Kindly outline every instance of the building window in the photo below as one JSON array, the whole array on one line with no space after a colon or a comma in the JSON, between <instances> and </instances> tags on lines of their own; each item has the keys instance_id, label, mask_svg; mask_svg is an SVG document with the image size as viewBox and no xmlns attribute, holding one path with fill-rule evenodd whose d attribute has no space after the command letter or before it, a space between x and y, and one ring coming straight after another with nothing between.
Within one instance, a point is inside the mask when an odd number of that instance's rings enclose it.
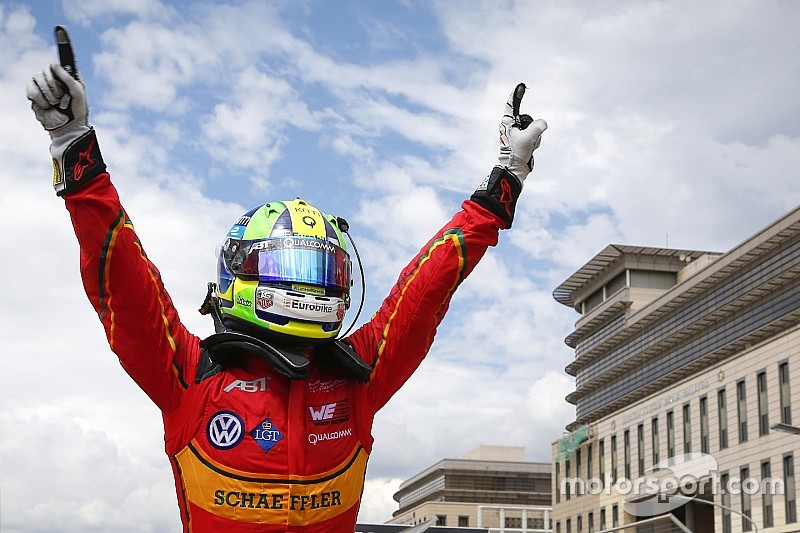
<instances>
[{"instance_id":1,"label":"building window","mask_svg":"<svg viewBox=\"0 0 800 533\"><path fill-rule=\"evenodd\" d=\"M605 444L604 439L600 439L598 446L598 475L600 482L601 487L604 488L605 486L605 477L606 473L605 466Z\"/></svg>"},{"instance_id":2,"label":"building window","mask_svg":"<svg viewBox=\"0 0 800 533\"><path fill-rule=\"evenodd\" d=\"M623 443L624 449L624 478L630 481L631 477L631 455L630 434L630 430L625 430L624 433Z\"/></svg>"},{"instance_id":3,"label":"building window","mask_svg":"<svg viewBox=\"0 0 800 533\"><path fill-rule=\"evenodd\" d=\"M617 444L616 435L611 436L611 481L612 483L616 482L618 478L617 459Z\"/></svg>"},{"instance_id":4,"label":"building window","mask_svg":"<svg viewBox=\"0 0 800 533\"><path fill-rule=\"evenodd\" d=\"M720 480L722 519L722 533L732 533L732 520L730 508L731 504L730 499L730 492L728 491L729 479L729 474L726 472L721 474Z\"/></svg>"},{"instance_id":5,"label":"building window","mask_svg":"<svg viewBox=\"0 0 800 533\"><path fill-rule=\"evenodd\" d=\"M783 458L784 486L785 511L786 523L793 523L797 521L796 497L796 493L794 469L794 459L793 454L786 454Z\"/></svg>"},{"instance_id":6,"label":"building window","mask_svg":"<svg viewBox=\"0 0 800 533\"><path fill-rule=\"evenodd\" d=\"M726 392L724 388L719 390L717 394L718 404L718 416L719 434L720 450L728 448L728 423L726 397Z\"/></svg>"},{"instance_id":7,"label":"building window","mask_svg":"<svg viewBox=\"0 0 800 533\"><path fill-rule=\"evenodd\" d=\"M587 480L591 480L593 476L593 444L589 443L586 448L587 452Z\"/></svg>"},{"instance_id":8,"label":"building window","mask_svg":"<svg viewBox=\"0 0 800 533\"><path fill-rule=\"evenodd\" d=\"M771 485L769 481L771 477L771 467L769 459L761 462L761 487L763 527L771 527L774 525L773 516L773 500L770 490L763 490Z\"/></svg>"},{"instance_id":9,"label":"building window","mask_svg":"<svg viewBox=\"0 0 800 533\"><path fill-rule=\"evenodd\" d=\"M686 403L683 407L683 444L684 454L691 454L691 438L692 434L691 427L691 419L690 404Z\"/></svg>"},{"instance_id":10,"label":"building window","mask_svg":"<svg viewBox=\"0 0 800 533\"><path fill-rule=\"evenodd\" d=\"M589 512L587 516L587 529L588 533L594 533L594 514L593 512Z\"/></svg>"},{"instance_id":11,"label":"building window","mask_svg":"<svg viewBox=\"0 0 800 533\"><path fill-rule=\"evenodd\" d=\"M606 510L603 506L600 510L600 519L599 528L601 531L606 529L607 528L606 515Z\"/></svg>"},{"instance_id":12,"label":"building window","mask_svg":"<svg viewBox=\"0 0 800 533\"><path fill-rule=\"evenodd\" d=\"M612 507L612 527L615 527L619 526L619 511L618 506L619 505L615 504Z\"/></svg>"},{"instance_id":13,"label":"building window","mask_svg":"<svg viewBox=\"0 0 800 533\"><path fill-rule=\"evenodd\" d=\"M645 437L644 424L639 424L637 427L637 452L638 474L640 477L644 475L645 461L644 462L645 450Z\"/></svg>"},{"instance_id":14,"label":"building window","mask_svg":"<svg viewBox=\"0 0 800 533\"><path fill-rule=\"evenodd\" d=\"M447 519L446 515L436 515L436 525L439 526L446 526L447 524Z\"/></svg>"},{"instance_id":15,"label":"building window","mask_svg":"<svg viewBox=\"0 0 800 533\"><path fill-rule=\"evenodd\" d=\"M667 414L667 456L669 460L669 464L672 464L675 453L675 439L674 416L674 412L670 410Z\"/></svg>"},{"instance_id":16,"label":"building window","mask_svg":"<svg viewBox=\"0 0 800 533\"><path fill-rule=\"evenodd\" d=\"M463 527L469 527L469 516L465 515L459 515L458 518L458 526Z\"/></svg>"},{"instance_id":17,"label":"building window","mask_svg":"<svg viewBox=\"0 0 800 533\"><path fill-rule=\"evenodd\" d=\"M739 434L739 443L743 443L748 441L747 420L746 388L745 380L739 380L736 385L737 391L737 410Z\"/></svg>"},{"instance_id":18,"label":"building window","mask_svg":"<svg viewBox=\"0 0 800 533\"><path fill-rule=\"evenodd\" d=\"M572 533L571 523L571 519L569 517L566 521L566 533Z\"/></svg>"},{"instance_id":19,"label":"building window","mask_svg":"<svg viewBox=\"0 0 800 533\"><path fill-rule=\"evenodd\" d=\"M659 430L658 425L658 418L656 417L651 420L651 428L652 450L652 463L654 466L659 463L660 451Z\"/></svg>"},{"instance_id":20,"label":"building window","mask_svg":"<svg viewBox=\"0 0 800 533\"><path fill-rule=\"evenodd\" d=\"M575 452L575 466L576 472L575 476L579 479L581 478L582 470L582 449L578 448ZM580 496L580 493L576 494Z\"/></svg>"},{"instance_id":21,"label":"building window","mask_svg":"<svg viewBox=\"0 0 800 533\"><path fill-rule=\"evenodd\" d=\"M785 424L791 425L791 392L790 387L788 362L785 361L779 364L779 378L780 400L780 408L781 422Z\"/></svg>"},{"instance_id":22,"label":"building window","mask_svg":"<svg viewBox=\"0 0 800 533\"><path fill-rule=\"evenodd\" d=\"M700 441L701 453L707 454L710 453L709 438L708 404L708 398L704 396L699 399L700 419Z\"/></svg>"},{"instance_id":23,"label":"building window","mask_svg":"<svg viewBox=\"0 0 800 533\"><path fill-rule=\"evenodd\" d=\"M763 436L769 434L768 407L767 378L766 371L761 371L757 375L758 414L759 430L759 436Z\"/></svg>"},{"instance_id":24,"label":"building window","mask_svg":"<svg viewBox=\"0 0 800 533\"><path fill-rule=\"evenodd\" d=\"M578 515L577 518L577 533L583 533L583 528L582 515Z\"/></svg>"},{"instance_id":25,"label":"building window","mask_svg":"<svg viewBox=\"0 0 800 533\"><path fill-rule=\"evenodd\" d=\"M556 523L556 533L561 533L561 523L562 522L558 521Z\"/></svg>"},{"instance_id":26,"label":"building window","mask_svg":"<svg viewBox=\"0 0 800 533\"><path fill-rule=\"evenodd\" d=\"M571 496L571 483L569 482L571 477L571 464L569 459L565 459L565 478L567 482L566 485L565 496L566 500L570 500Z\"/></svg>"},{"instance_id":27,"label":"building window","mask_svg":"<svg viewBox=\"0 0 800 533\"><path fill-rule=\"evenodd\" d=\"M752 531L752 507L751 494L746 490L740 490L741 510L743 516L742 519L742 531L745 532ZM740 488L750 477L750 472L748 464L740 467Z\"/></svg>"},{"instance_id":28,"label":"building window","mask_svg":"<svg viewBox=\"0 0 800 533\"><path fill-rule=\"evenodd\" d=\"M560 477L561 479L560 472L561 464L558 460L555 463L555 499L556 503L560 503L561 497L561 488Z\"/></svg>"}]
</instances>

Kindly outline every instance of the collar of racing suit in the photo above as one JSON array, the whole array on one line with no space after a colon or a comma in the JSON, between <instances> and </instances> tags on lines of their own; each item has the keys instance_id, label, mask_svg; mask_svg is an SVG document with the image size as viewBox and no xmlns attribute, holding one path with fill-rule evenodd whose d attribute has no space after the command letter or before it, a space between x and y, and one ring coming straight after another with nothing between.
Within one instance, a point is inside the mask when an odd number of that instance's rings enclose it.
<instances>
[{"instance_id":1,"label":"collar of racing suit","mask_svg":"<svg viewBox=\"0 0 800 533\"><path fill-rule=\"evenodd\" d=\"M232 330L226 330L214 334L201 341L201 347L206 351L213 362L225 366L235 364L241 354L249 353L268 361L276 371L291 379L304 379L309 376L310 362L306 350L269 342L244 332ZM347 341L337 339L328 343L310 348L314 353L316 360L329 362L340 369L350 378L362 383L368 383L373 367L365 361Z\"/></svg>"}]
</instances>

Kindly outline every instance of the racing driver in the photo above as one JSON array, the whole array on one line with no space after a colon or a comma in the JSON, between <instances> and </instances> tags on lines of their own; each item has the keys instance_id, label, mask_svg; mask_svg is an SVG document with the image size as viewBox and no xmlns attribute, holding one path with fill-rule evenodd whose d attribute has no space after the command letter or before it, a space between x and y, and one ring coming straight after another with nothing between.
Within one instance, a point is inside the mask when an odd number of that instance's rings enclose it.
<instances>
[{"instance_id":1,"label":"racing driver","mask_svg":"<svg viewBox=\"0 0 800 533\"><path fill-rule=\"evenodd\" d=\"M166 451L172 466L184 531L266 531L345 532L354 530L372 443L371 431L374 415L406 381L426 356L452 295L487 250L498 242L498 231L512 226L516 202L547 123L518 113L525 86L521 83L511 92L500 125L499 162L451 220L426 243L400 274L397 282L371 320L344 338L339 333L350 301L351 259L343 236L348 230L345 220L322 212L300 199L269 202L247 212L230 228L218 253L218 279L210 286L202 311L213 316L217 333L201 340L182 324L157 269L148 259L106 170L93 127L89 125L86 90L77 73L68 39L59 46L61 60L36 73L26 87L36 117L51 137L55 193L65 201L80 248L80 268L84 288L124 369L162 411Z\"/></svg>"}]
</instances>

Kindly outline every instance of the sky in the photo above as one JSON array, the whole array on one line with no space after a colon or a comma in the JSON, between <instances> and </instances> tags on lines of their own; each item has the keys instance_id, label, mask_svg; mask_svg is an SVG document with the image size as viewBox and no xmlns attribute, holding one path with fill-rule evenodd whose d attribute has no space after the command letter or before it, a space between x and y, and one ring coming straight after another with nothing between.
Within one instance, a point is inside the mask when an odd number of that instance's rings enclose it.
<instances>
[{"instance_id":1,"label":"sky","mask_svg":"<svg viewBox=\"0 0 800 533\"><path fill-rule=\"evenodd\" d=\"M457 457L482 444L524 446L527 460L550 462L550 447L574 418L574 408L563 399L575 386L563 369L575 354L563 343L580 315L554 301L551 291L610 243L725 252L798 205L800 149L800 3L780 0L450 1L258 1L46 0L0 3L0 244L5 253L0 272L6 284L0 319L0 529L5 532L178 531L179 515L158 411L119 367L79 282L77 247L66 210L52 192L49 138L33 116L24 94L27 80L56 57L52 34L55 23L69 27L104 159L149 256L158 267L185 324L200 337L213 333L212 321L196 312L215 273L214 251L238 216L259 204L297 197L348 220L363 261L366 303L358 324L372 316L407 261L469 196L498 160L497 127L507 96L519 81L528 85L521 110L549 123L517 207L516 219L457 292L430 353L415 375L378 415L359 521L384 523L398 507L392 496L401 482L443 458Z\"/></svg>"}]
</instances>

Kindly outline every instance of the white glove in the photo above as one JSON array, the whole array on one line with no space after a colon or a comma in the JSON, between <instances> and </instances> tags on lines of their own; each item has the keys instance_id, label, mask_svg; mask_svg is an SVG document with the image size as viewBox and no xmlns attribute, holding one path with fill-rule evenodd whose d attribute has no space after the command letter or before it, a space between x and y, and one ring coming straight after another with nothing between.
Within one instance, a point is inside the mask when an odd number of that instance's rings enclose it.
<instances>
[{"instance_id":1,"label":"white glove","mask_svg":"<svg viewBox=\"0 0 800 533\"><path fill-rule=\"evenodd\" d=\"M32 108L36 117L48 132L53 143L51 147L51 155L55 158L62 153L70 143L90 130L88 122L88 111L85 87L81 80L72 77L60 64L52 63L34 75L27 85L26 92Z\"/></svg>"},{"instance_id":2,"label":"white glove","mask_svg":"<svg viewBox=\"0 0 800 533\"><path fill-rule=\"evenodd\" d=\"M528 114L520 115L519 110L522 98L526 88L525 84L519 83L510 95L505 105L504 114L499 126L500 138L500 152L499 159L500 165L508 170L516 176L522 184L533 167L533 152L540 146L542 133L548 128L547 123L541 119L533 120Z\"/></svg>"},{"instance_id":3,"label":"white glove","mask_svg":"<svg viewBox=\"0 0 800 533\"><path fill-rule=\"evenodd\" d=\"M88 110L85 86L79 77L69 36L65 28L56 25L55 34L60 63L52 63L33 76L25 89L36 117L51 137L50 151L54 164L53 185L59 197L82 187L106 171L93 128L88 124Z\"/></svg>"}]
</instances>

